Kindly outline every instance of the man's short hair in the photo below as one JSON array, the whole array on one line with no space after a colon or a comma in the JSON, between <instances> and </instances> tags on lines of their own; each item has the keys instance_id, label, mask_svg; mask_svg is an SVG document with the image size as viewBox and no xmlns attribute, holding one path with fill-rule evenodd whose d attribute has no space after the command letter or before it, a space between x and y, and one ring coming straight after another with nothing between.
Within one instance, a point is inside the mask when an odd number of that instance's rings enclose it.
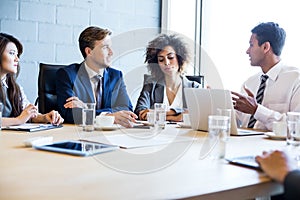
<instances>
[{"instance_id":1,"label":"man's short hair","mask_svg":"<svg viewBox=\"0 0 300 200\"><path fill-rule=\"evenodd\" d=\"M82 54L85 59L86 57L85 48L88 47L92 49L93 49L96 41L103 40L107 35L111 35L112 33L111 31L107 29L103 29L98 27L92 26L91 26L87 28L80 34L79 39L79 47Z\"/></svg>"},{"instance_id":2,"label":"man's short hair","mask_svg":"<svg viewBox=\"0 0 300 200\"><path fill-rule=\"evenodd\" d=\"M269 22L265 23L261 23L252 29L251 32L254 34L256 34L256 38L258 41L259 46L266 42L269 42L273 51L275 55L280 56L284 45L285 43L286 33L284 29L280 27L279 26L277 23L272 22Z\"/></svg>"}]
</instances>

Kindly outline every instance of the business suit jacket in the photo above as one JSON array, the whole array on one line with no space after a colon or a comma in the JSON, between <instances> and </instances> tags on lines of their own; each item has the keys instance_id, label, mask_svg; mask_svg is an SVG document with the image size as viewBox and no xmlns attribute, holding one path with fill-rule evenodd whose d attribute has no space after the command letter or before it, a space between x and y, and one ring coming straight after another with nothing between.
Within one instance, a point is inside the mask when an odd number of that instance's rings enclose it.
<instances>
[{"instance_id":1,"label":"business suit jacket","mask_svg":"<svg viewBox=\"0 0 300 200\"><path fill-rule=\"evenodd\" d=\"M288 173L288 174L285 179L284 184L284 196L286 200L299 200L300 198L300 170L295 170L293 171Z\"/></svg>"},{"instance_id":2,"label":"business suit jacket","mask_svg":"<svg viewBox=\"0 0 300 200\"><path fill-rule=\"evenodd\" d=\"M59 69L57 73L57 78L58 80L56 86L57 96L57 100L59 111L67 123L81 123L81 109L77 108L72 109L68 109L64 108L64 104L66 103L66 99L70 97L75 96L85 103L94 103L95 101L92 87L84 63L79 64L72 64L64 68ZM108 67L104 71L103 75L102 96L102 104L101 109L95 111L97 116L102 112L114 112L124 110L128 110L132 111L132 105L128 95L121 71Z\"/></svg>"},{"instance_id":3,"label":"business suit jacket","mask_svg":"<svg viewBox=\"0 0 300 200\"><path fill-rule=\"evenodd\" d=\"M141 110L150 109L148 108L153 109L154 107L154 103L161 103L163 102L164 94L165 83L164 79L157 80L152 77L153 76L145 75L144 81L144 85L141 92L137 102L137 104L134 112L138 115ZM181 76L182 80L182 84L183 104L183 108L187 108L185 97L184 88L196 88L200 87L200 84L194 81L192 81L188 80L185 76ZM182 112L182 108L177 108L173 109L178 115Z\"/></svg>"}]
</instances>

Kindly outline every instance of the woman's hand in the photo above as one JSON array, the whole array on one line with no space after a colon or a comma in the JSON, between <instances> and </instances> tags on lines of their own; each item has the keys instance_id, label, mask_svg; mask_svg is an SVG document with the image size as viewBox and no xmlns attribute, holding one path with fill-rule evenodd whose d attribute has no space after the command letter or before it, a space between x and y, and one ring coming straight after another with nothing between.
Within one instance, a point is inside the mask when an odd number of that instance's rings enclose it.
<instances>
[{"instance_id":1,"label":"woman's hand","mask_svg":"<svg viewBox=\"0 0 300 200\"><path fill-rule=\"evenodd\" d=\"M182 114L174 115L167 115L166 118L167 121L181 122L183 119L183 114L181 113Z\"/></svg>"},{"instance_id":2,"label":"woman's hand","mask_svg":"<svg viewBox=\"0 0 300 200\"><path fill-rule=\"evenodd\" d=\"M142 120L146 121L147 119L147 113L151 110L149 109L144 109L146 110L141 110L139 113L139 119Z\"/></svg>"},{"instance_id":3,"label":"woman's hand","mask_svg":"<svg viewBox=\"0 0 300 200\"><path fill-rule=\"evenodd\" d=\"M25 123L32 118L36 118L38 115L38 111L37 106L36 108L33 104L29 104L21 113L17 118L16 116L17 122L18 120L18 124L22 124Z\"/></svg>"},{"instance_id":4,"label":"woman's hand","mask_svg":"<svg viewBox=\"0 0 300 200\"><path fill-rule=\"evenodd\" d=\"M187 109L186 111L185 109L182 113L178 114L172 109L171 108L168 112L167 110L166 119L167 121L182 122L183 120L183 114L188 113Z\"/></svg>"},{"instance_id":5,"label":"woman's hand","mask_svg":"<svg viewBox=\"0 0 300 200\"><path fill-rule=\"evenodd\" d=\"M58 125L63 123L64 121L64 120L58 112L54 110L52 110L52 111L46 114L44 114L44 118L46 123L49 122L54 125Z\"/></svg>"}]
</instances>

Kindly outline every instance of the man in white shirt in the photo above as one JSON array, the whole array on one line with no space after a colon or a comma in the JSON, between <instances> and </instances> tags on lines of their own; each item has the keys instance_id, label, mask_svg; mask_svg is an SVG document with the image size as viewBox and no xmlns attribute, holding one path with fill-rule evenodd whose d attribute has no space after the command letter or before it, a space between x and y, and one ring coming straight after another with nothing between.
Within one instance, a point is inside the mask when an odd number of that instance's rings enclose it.
<instances>
[{"instance_id":1,"label":"man in white shirt","mask_svg":"<svg viewBox=\"0 0 300 200\"><path fill-rule=\"evenodd\" d=\"M246 52L250 58L251 66L261 66L262 72L256 74L249 78L243 85L241 94L233 92L233 102L236 113L237 119L241 127L268 130L272 130L272 125L274 121L286 121L286 113L290 111L300 112L300 69L296 67L292 67L284 65L281 60L280 55L285 42L286 33L278 24L271 22L266 23L262 23L253 28L251 37L249 42L250 46Z\"/></svg>"}]
</instances>

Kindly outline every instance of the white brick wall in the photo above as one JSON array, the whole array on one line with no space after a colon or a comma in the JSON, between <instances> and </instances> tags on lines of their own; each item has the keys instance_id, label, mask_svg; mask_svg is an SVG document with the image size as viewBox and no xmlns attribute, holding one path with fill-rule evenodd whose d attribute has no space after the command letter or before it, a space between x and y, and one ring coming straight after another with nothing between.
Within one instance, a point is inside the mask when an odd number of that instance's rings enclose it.
<instances>
[{"instance_id":1,"label":"white brick wall","mask_svg":"<svg viewBox=\"0 0 300 200\"><path fill-rule=\"evenodd\" d=\"M38 2L29 2L21 1L20 4L20 20L23 21L43 22L50 23L55 23L56 10L56 6L55 5L47 4L42 4Z\"/></svg>"},{"instance_id":2,"label":"white brick wall","mask_svg":"<svg viewBox=\"0 0 300 200\"><path fill-rule=\"evenodd\" d=\"M0 4L1 5L0 8L0 18L3 19L17 19L18 2L16 1L2 0ZM1 4L5 4L5 6L3 5Z\"/></svg>"},{"instance_id":3,"label":"white brick wall","mask_svg":"<svg viewBox=\"0 0 300 200\"><path fill-rule=\"evenodd\" d=\"M0 31L14 35L24 44L24 52L21 58L21 72L18 81L23 86L30 101L33 103L37 95L38 66L40 62L64 64L68 64L82 61L82 57L78 47L78 37L81 31L88 26L93 25L109 28L113 31L113 36L135 29L139 29L147 27L160 27L160 0L0 0ZM140 50L134 53L136 59L133 58L132 54L128 54L129 58L123 57L113 63L119 65L120 69L126 74L135 66L139 66L143 64L143 59L144 50ZM125 83L130 85L130 81Z\"/></svg>"}]
</instances>

